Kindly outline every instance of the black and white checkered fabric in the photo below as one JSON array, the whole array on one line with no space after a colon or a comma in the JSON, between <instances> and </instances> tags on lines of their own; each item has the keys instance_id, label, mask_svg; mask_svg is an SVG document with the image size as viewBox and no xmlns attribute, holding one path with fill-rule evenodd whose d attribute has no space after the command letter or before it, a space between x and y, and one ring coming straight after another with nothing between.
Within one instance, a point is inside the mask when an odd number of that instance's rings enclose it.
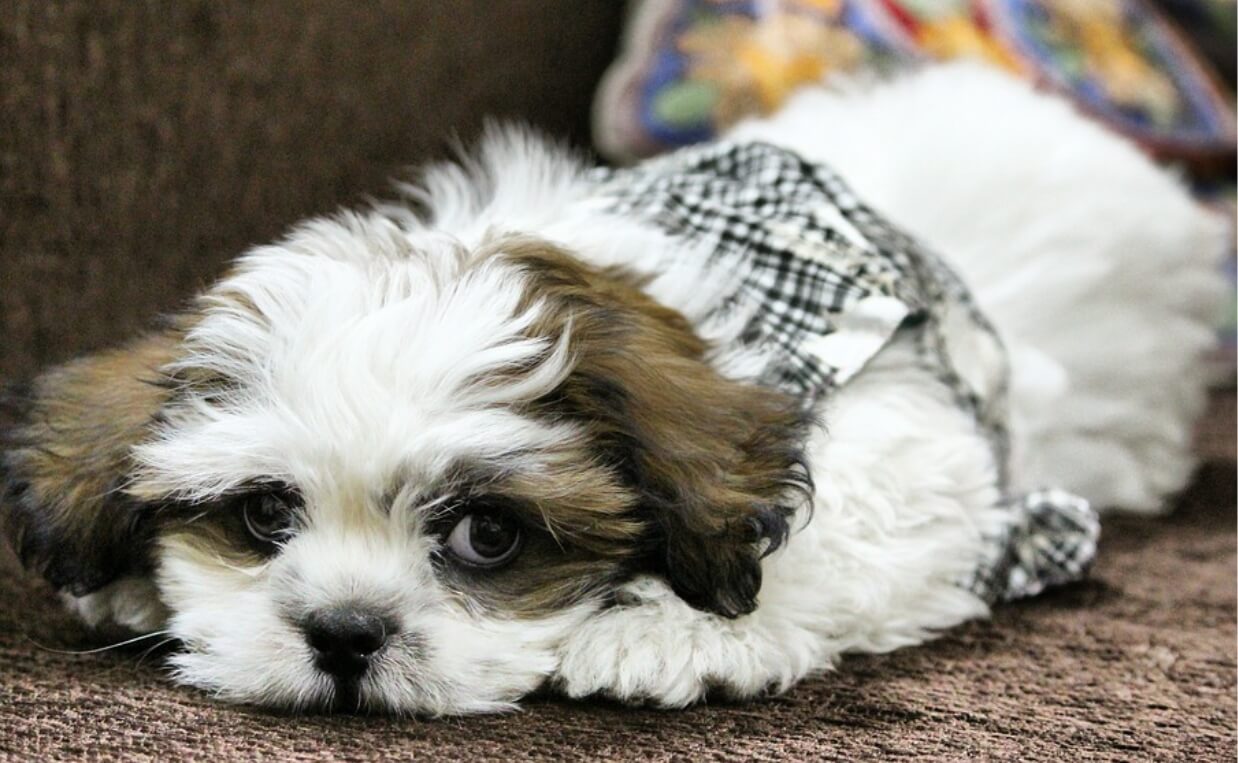
<instances>
[{"instance_id":1,"label":"black and white checkered fabric","mask_svg":"<svg viewBox=\"0 0 1238 763\"><path fill-rule=\"evenodd\" d=\"M1007 460L1005 423L1006 358L998 336L961 281L941 259L866 207L832 170L783 149L760 143L716 143L673 153L632 168L597 170L595 199L611 212L643 217L709 253L709 265L736 276L736 289L717 306L715 313L749 316L738 341L767 359L758 381L793 393L811 405L848 381L899 332L912 332L924 363L953 390L960 405L970 412L991 441L1003 471ZM1006 533L992 539L993 553L966 585L990 603L1038 594L1045 586L1080 579L1094 556L1099 524L1085 500L1055 490L1007 498L1012 518Z\"/></svg>"},{"instance_id":2,"label":"black and white checkered fabric","mask_svg":"<svg viewBox=\"0 0 1238 763\"><path fill-rule=\"evenodd\" d=\"M993 555L963 584L991 604L1040 594L1047 587L1076 581L1084 575L1095 555L1100 532L1099 519L1086 500L1064 491L1050 489L1034 491L1011 497L1007 502L1011 520L1002 535L994 539Z\"/></svg>"}]
</instances>

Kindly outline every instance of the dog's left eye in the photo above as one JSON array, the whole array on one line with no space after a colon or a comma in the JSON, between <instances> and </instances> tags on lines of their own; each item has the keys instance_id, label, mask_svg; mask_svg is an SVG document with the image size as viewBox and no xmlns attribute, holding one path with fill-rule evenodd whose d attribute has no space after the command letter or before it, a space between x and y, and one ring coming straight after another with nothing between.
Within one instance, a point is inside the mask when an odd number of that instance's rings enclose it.
<instances>
[{"instance_id":1,"label":"dog's left eye","mask_svg":"<svg viewBox=\"0 0 1238 763\"><path fill-rule=\"evenodd\" d=\"M456 523L447 538L447 546L458 559L469 566L491 568L499 566L513 559L521 548L522 535L519 523L503 512L495 510L480 510L467 513Z\"/></svg>"},{"instance_id":2,"label":"dog's left eye","mask_svg":"<svg viewBox=\"0 0 1238 763\"><path fill-rule=\"evenodd\" d=\"M291 527L297 502L295 494L291 490L284 489L251 494L243 498L241 509L246 529L255 540L265 545L273 545L286 538Z\"/></svg>"}]
</instances>

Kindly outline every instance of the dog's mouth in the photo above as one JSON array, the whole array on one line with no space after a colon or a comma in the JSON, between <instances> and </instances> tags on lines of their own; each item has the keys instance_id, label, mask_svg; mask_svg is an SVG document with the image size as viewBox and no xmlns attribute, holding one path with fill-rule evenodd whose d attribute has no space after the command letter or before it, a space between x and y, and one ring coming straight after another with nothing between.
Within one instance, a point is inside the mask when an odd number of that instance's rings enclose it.
<instances>
[{"instance_id":1,"label":"dog's mouth","mask_svg":"<svg viewBox=\"0 0 1238 763\"><path fill-rule=\"evenodd\" d=\"M325 712L356 715L384 711L380 698L382 694L373 683L384 670L384 663L389 657L390 645L373 654L363 657L342 658L338 656L326 658L320 655L314 662L314 667L327 681L328 688L323 694L321 706Z\"/></svg>"},{"instance_id":2,"label":"dog's mouth","mask_svg":"<svg viewBox=\"0 0 1238 763\"><path fill-rule=\"evenodd\" d=\"M332 713L356 715L367 713L367 708L363 703L360 677L333 678L333 690L324 704L324 709Z\"/></svg>"}]
</instances>

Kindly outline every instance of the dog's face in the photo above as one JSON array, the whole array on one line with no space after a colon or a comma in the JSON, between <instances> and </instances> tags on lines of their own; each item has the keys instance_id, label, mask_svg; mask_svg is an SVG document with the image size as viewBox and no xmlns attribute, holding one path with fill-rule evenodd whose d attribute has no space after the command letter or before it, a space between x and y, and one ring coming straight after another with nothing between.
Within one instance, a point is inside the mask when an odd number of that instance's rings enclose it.
<instances>
[{"instance_id":1,"label":"dog's face","mask_svg":"<svg viewBox=\"0 0 1238 763\"><path fill-rule=\"evenodd\" d=\"M752 610L760 583L759 555L786 535L791 496L804 482L798 449L805 420L794 400L721 375L708 362L708 349L682 315L655 302L625 272L590 267L561 247L530 236L495 235L472 247L427 231L411 231L378 213L304 225L279 245L253 250L166 331L48 372L25 395L5 460L8 486L5 514L22 557L59 587L81 596L127 576L153 576L181 649L172 658L179 679L235 700L295 708L354 707L435 714L482 711L502 706L554 678L558 649L584 619L615 602L615 588L635 575L660 575L691 605L732 618Z\"/></svg>"}]
</instances>

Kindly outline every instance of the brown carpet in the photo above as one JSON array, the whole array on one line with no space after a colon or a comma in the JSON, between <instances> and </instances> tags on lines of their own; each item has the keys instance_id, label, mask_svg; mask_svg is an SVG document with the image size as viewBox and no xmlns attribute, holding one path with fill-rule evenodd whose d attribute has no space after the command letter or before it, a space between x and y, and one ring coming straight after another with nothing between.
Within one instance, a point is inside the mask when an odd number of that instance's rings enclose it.
<instances>
[{"instance_id":1,"label":"brown carpet","mask_svg":"<svg viewBox=\"0 0 1238 763\"><path fill-rule=\"evenodd\" d=\"M0 378L11 378L125 336L185 298L244 245L269 238L291 221L383 190L385 176L399 165L441 151L444 134L474 132L485 114L519 115L558 133L585 138L590 93L614 49L622 5L616 0L384 0L369 3L323 0L259 4L218 0L9 0L0 3ZM1093 582L1001 610L994 621L966 626L923 648L849 660L840 672L805 683L780 699L743 706L707 706L673 714L543 700L512 716L430 722L356 717L289 717L224 706L164 681L156 658L135 650L85 655L63 654L102 643L64 615L51 591L20 574L7 551L0 551L0 758L295 759L444 758L466 760L594 759L878 759L897 758L1233 760L1235 748L1235 397L1220 397L1200 440L1209 461L1173 516L1155 520L1110 519Z\"/></svg>"}]
</instances>

